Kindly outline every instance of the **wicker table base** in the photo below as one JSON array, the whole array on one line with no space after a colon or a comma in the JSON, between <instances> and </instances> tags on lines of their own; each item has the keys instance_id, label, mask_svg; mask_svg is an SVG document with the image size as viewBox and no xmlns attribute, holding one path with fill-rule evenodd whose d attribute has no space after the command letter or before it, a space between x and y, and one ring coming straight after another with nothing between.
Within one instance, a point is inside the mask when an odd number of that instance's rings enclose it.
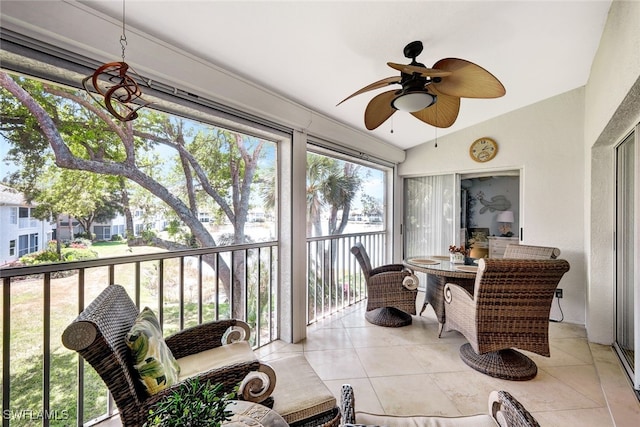
<instances>
[{"instance_id":1,"label":"wicker table base","mask_svg":"<svg viewBox=\"0 0 640 427\"><path fill-rule=\"evenodd\" d=\"M365 315L365 319L369 322L378 326L393 327L400 327L412 324L412 319L411 315L394 307L382 307L366 312Z\"/></svg>"},{"instance_id":2,"label":"wicker table base","mask_svg":"<svg viewBox=\"0 0 640 427\"><path fill-rule=\"evenodd\" d=\"M460 357L470 367L480 372L496 378L517 381L524 381L532 379L537 375L537 366L529 357L513 349L508 349L487 353L480 355L475 352L468 342L460 347Z\"/></svg>"}]
</instances>

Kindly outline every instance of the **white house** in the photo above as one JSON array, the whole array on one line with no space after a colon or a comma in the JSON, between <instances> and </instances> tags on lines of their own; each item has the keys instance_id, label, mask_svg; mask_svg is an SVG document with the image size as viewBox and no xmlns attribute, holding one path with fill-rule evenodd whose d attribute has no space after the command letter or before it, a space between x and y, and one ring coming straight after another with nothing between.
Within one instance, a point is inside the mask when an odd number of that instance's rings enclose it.
<instances>
[{"instance_id":1,"label":"white house","mask_svg":"<svg viewBox=\"0 0 640 427\"><path fill-rule=\"evenodd\" d=\"M18 260L22 255L42 250L52 238L53 233L51 221L36 220L33 216L34 205L27 202L23 194L7 186L0 184L0 266Z\"/></svg>"}]
</instances>

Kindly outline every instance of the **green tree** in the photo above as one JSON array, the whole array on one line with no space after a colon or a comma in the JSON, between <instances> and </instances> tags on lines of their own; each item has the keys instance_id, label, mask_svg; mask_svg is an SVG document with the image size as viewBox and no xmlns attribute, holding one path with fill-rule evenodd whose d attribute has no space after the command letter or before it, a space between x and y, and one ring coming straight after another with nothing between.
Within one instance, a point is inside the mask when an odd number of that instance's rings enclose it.
<instances>
[{"instance_id":1,"label":"green tree","mask_svg":"<svg viewBox=\"0 0 640 427\"><path fill-rule=\"evenodd\" d=\"M45 213L54 217L61 214L67 215L78 220L85 231L90 232L94 221L104 222L113 218L122 211L120 203L119 184L116 179L111 179L84 171L68 170L55 168L51 165L43 171L41 180L42 184L37 187L31 189L32 197L37 203L38 207L37 211Z\"/></svg>"},{"instance_id":2,"label":"green tree","mask_svg":"<svg viewBox=\"0 0 640 427\"><path fill-rule=\"evenodd\" d=\"M383 216L383 207L381 201L368 194L361 194L361 202L362 206L363 214L370 217L375 216Z\"/></svg>"},{"instance_id":3,"label":"green tree","mask_svg":"<svg viewBox=\"0 0 640 427\"><path fill-rule=\"evenodd\" d=\"M175 215L190 231L198 245L205 247L217 246L216 240L198 218L199 197L206 197L215 201L234 227L236 243L243 243L245 238L244 227L249 205L251 187L259 160L264 154L264 141L237 133L208 128L147 109L140 110L135 122L118 122L82 92L64 89L22 78L14 78L0 71L0 87L4 88L0 97L0 112L3 124L2 133L14 146L14 158L20 160L23 167L23 182L37 186L37 181L44 167L47 154L52 152L55 165L59 168L120 178L127 186L136 185L150 193ZM172 152L179 163L180 179L169 185L149 154L157 147ZM232 281L242 281L243 277L232 278L229 267L222 263L217 266L227 295L232 295ZM234 301L243 301L242 286L233 286ZM238 303L233 309L233 316L244 317L243 304ZM163 247L177 248L175 242L167 242L157 239L155 243ZM243 263L241 257L234 257L234 262Z\"/></svg>"},{"instance_id":4,"label":"green tree","mask_svg":"<svg viewBox=\"0 0 640 427\"><path fill-rule=\"evenodd\" d=\"M307 236L323 236L322 223L323 214L327 213L327 235L338 235L343 233L348 223L348 219L353 201L361 185L361 179L358 174L360 166L351 163L312 153L308 153L307 158ZM313 259L311 268L324 282L322 283L323 295L318 295L317 289L311 288L320 281L315 277L310 277L309 302L311 310L315 303L314 298L322 297L326 305L330 305L341 291L337 286L334 267L337 255L337 248L335 239L324 243L322 247L315 245L316 250L321 251L321 269L316 265Z\"/></svg>"}]
</instances>

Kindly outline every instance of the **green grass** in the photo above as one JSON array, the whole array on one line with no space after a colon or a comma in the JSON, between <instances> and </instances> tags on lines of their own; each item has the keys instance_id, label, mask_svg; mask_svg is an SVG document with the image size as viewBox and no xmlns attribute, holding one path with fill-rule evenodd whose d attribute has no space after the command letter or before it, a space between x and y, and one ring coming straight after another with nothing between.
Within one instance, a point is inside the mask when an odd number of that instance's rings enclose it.
<instances>
[{"instance_id":1,"label":"green grass","mask_svg":"<svg viewBox=\"0 0 640 427\"><path fill-rule=\"evenodd\" d=\"M34 279L15 281L11 283L10 392L10 411L33 411L34 416L42 412L43 386L43 311L44 291L43 279ZM78 379L77 375L78 355L61 344L61 337L64 329L78 314L78 275L51 279L50 350L51 354L50 397L50 410L59 414L59 419L50 420L50 426L64 426L77 424L76 419ZM179 270L179 260L164 260L164 325L165 335L179 330L179 306L177 297ZM107 395L105 385L91 366L85 364L84 422L106 413ZM157 312L160 303L153 283L157 282L159 261L141 263L141 307L148 306ZM193 279L198 275L187 267L185 277L184 326L188 327L198 324L197 284ZM102 258L158 252L163 249L149 247L128 247L124 242L100 242L91 247ZM109 267L99 267L85 270L85 306L96 297L109 283ZM135 290L135 269L133 264L114 266L114 282L123 285L132 296ZM203 307L203 321L215 320L215 303L205 303ZM206 299L215 300L215 285L210 277L203 284ZM30 426L42 423L28 418L18 419L14 417L11 421L12 426ZM227 319L230 315L228 303L220 303L218 309L218 317ZM250 311L257 309L251 305Z\"/></svg>"},{"instance_id":2,"label":"green grass","mask_svg":"<svg viewBox=\"0 0 640 427\"><path fill-rule=\"evenodd\" d=\"M14 415L11 420L11 426L30 426L42 423L36 417L42 413L43 385L43 351L44 341L43 332L44 318L43 314L44 288L43 279L30 279L12 282L11 288L10 385L10 408ZM76 274L68 277L51 280L50 358L50 411L55 411L58 419L50 419L50 426L76 425L78 377L77 379L78 354L61 345L61 336L64 329L78 315L77 286L78 278ZM87 421L105 413L107 401L106 387L93 368L84 362L85 366L84 414ZM106 267L85 270L85 304L93 300L108 282L108 269ZM91 246L102 258L160 251L156 248L133 248L132 252L124 242L102 242ZM116 281L129 280L133 275L133 266L125 265L116 267ZM145 263L150 268L151 263Z\"/></svg>"}]
</instances>

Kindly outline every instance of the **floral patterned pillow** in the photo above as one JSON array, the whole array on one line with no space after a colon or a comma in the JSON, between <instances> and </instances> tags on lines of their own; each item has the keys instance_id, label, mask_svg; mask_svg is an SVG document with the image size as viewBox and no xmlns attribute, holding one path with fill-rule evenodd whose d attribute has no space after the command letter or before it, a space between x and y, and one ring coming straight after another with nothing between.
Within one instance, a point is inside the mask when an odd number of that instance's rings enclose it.
<instances>
[{"instance_id":1,"label":"floral patterned pillow","mask_svg":"<svg viewBox=\"0 0 640 427\"><path fill-rule=\"evenodd\" d=\"M151 309L146 308L139 314L132 328L126 337L126 343L130 350L133 357L134 366L138 373L142 383L149 395L153 395L173 384L178 383L179 366L165 342L162 333L157 317Z\"/></svg>"}]
</instances>

